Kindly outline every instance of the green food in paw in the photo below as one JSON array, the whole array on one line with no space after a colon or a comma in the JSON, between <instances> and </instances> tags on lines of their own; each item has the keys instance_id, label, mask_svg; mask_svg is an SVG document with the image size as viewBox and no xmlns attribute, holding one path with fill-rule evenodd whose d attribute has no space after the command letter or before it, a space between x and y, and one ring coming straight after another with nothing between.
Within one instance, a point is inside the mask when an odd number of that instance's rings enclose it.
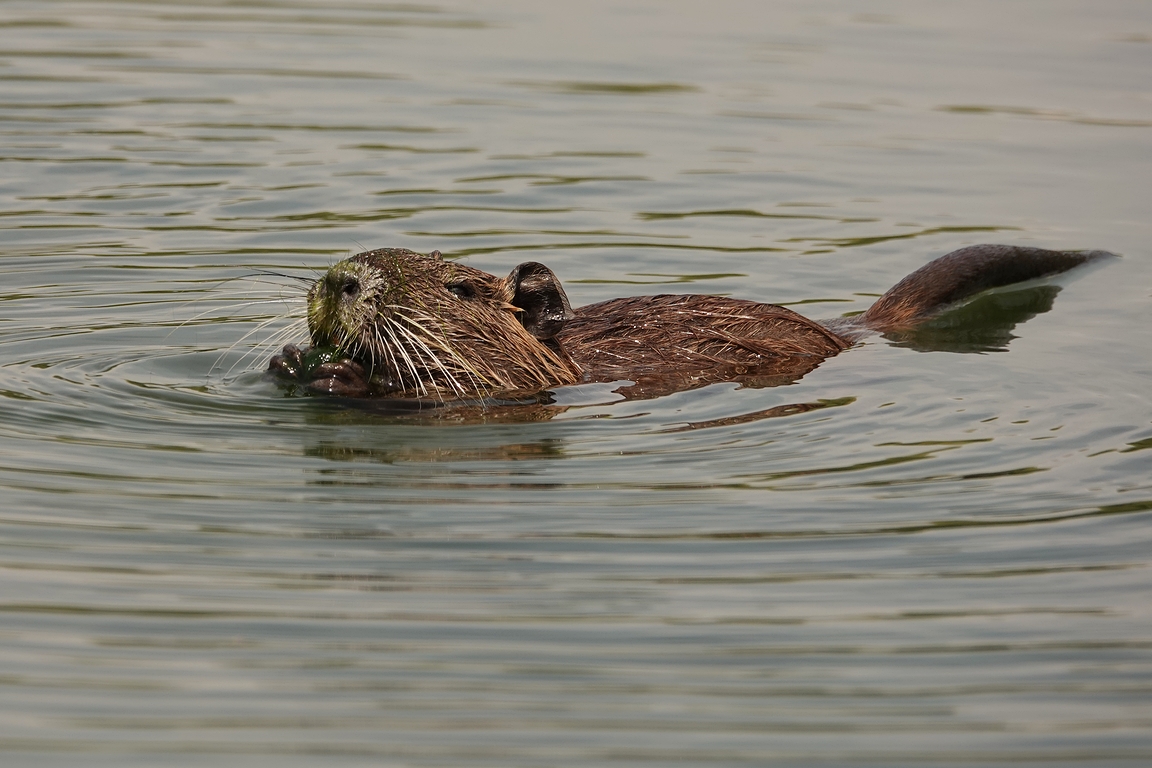
<instances>
[{"instance_id":1,"label":"green food in paw","mask_svg":"<svg viewBox=\"0 0 1152 768\"><path fill-rule=\"evenodd\" d=\"M342 358L339 351L336 347L322 346L308 349L304 354L302 359L303 367L302 373L310 372L317 367L326 363L338 361Z\"/></svg>"}]
</instances>

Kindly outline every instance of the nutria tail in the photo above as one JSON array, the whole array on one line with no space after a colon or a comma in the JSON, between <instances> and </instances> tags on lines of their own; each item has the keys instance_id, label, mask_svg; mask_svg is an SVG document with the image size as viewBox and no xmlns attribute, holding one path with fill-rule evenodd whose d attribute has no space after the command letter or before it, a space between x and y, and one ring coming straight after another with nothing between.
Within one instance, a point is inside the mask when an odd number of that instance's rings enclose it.
<instances>
[{"instance_id":1,"label":"nutria tail","mask_svg":"<svg viewBox=\"0 0 1152 768\"><path fill-rule=\"evenodd\" d=\"M882 332L909 328L932 317L948 307L985 290L1060 273L1085 263L1115 255L1105 251L1074 252L1005 245L976 245L957 250L935 260L908 275L873 304L854 324Z\"/></svg>"}]
</instances>

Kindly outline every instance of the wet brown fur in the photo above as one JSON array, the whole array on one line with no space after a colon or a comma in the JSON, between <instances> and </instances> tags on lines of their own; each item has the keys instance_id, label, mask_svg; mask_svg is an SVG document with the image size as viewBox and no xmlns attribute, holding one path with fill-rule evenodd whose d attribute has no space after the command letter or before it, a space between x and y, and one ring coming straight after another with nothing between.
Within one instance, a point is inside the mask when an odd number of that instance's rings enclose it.
<instances>
[{"instance_id":1,"label":"wet brown fur","mask_svg":"<svg viewBox=\"0 0 1152 768\"><path fill-rule=\"evenodd\" d=\"M565 350L580 364L588 381L633 380L628 396L653 396L722 381L742 380L767 385L793 381L817 366L821 361L847 348L851 343L820 324L783 307L746 300L704 295L658 295L615 299L579 308L557 338Z\"/></svg>"},{"instance_id":2,"label":"wet brown fur","mask_svg":"<svg viewBox=\"0 0 1152 768\"><path fill-rule=\"evenodd\" d=\"M334 265L312 288L308 297L308 321L314 347L336 347L347 359L315 369L309 386L314 390L345 394L445 399L537 390L581 382L633 381L628 397L652 396L720 381L740 380L763 385L794 381L868 332L906 329L985 289L1061 272L1105 254L1050 251L1032 248L988 245L965 248L935 260L905 278L860 316L818 323L780 306L707 295L661 295L615 299L571 310L561 284L547 267L529 261L504 278L442 259L437 251L425 256L403 249L383 249L363 253ZM301 351L291 346L273 360L270 369L297 375Z\"/></svg>"}]
</instances>

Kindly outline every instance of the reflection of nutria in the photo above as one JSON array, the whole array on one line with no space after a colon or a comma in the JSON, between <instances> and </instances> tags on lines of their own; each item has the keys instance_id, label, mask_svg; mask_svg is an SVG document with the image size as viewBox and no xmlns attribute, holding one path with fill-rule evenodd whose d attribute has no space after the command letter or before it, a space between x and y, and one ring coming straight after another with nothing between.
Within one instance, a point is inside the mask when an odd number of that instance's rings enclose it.
<instances>
[{"instance_id":1,"label":"reflection of nutria","mask_svg":"<svg viewBox=\"0 0 1152 768\"><path fill-rule=\"evenodd\" d=\"M438 251L426 256L399 248L365 252L335 264L310 288L306 314L313 347L305 353L291 344L271 360L269 370L306 385L311 391L350 396L456 399L498 394L536 392L546 388L585 382L632 381L628 396L651 396L721 381L742 381L763 385L794 381L868 332L907 331L948 307L987 289L1058 273L1101 256L1106 252L1062 252L1014 246L978 245L955 251L908 275L861 315L819 323L776 305L705 295L661 295L615 299L572 310L561 284L549 268L531 261L520 265L505 279L442 258Z\"/></svg>"}]
</instances>

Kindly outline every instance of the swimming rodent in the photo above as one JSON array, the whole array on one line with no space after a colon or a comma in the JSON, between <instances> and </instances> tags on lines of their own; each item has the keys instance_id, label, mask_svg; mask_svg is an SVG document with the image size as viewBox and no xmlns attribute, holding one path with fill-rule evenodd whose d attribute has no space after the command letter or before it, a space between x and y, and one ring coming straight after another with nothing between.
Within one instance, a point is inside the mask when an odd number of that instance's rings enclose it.
<instances>
[{"instance_id":1,"label":"swimming rodent","mask_svg":"<svg viewBox=\"0 0 1152 768\"><path fill-rule=\"evenodd\" d=\"M816 322L781 306L709 295L658 295L614 299L572 309L560 281L550 269L536 262L524 262L504 278L444 259L438 251L425 255L397 247L369 251L338 262L316 281L307 296L307 318L312 347L304 351L290 344L270 360L269 370L314 392L350 397L386 397L444 401L522 395L576 383L629 381L626 397L649 397L723 381L743 381L763 386L794 381L870 332L897 333L915 328L944 310L985 290L1051 275L1112 254L1104 251L1073 252L1004 245L975 245L944 255L905 277L859 316Z\"/></svg>"}]
</instances>

